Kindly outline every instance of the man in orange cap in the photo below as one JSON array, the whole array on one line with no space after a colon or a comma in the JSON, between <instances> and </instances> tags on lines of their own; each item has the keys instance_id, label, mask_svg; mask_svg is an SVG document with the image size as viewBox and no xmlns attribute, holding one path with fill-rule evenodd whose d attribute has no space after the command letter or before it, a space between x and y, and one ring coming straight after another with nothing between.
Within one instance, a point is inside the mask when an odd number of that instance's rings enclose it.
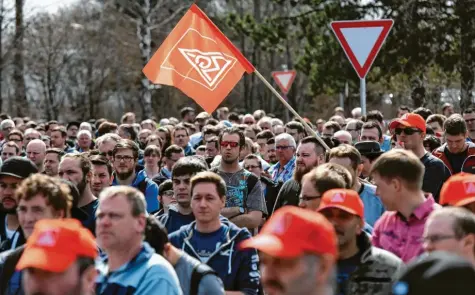
<instances>
[{"instance_id":1,"label":"man in orange cap","mask_svg":"<svg viewBox=\"0 0 475 295\"><path fill-rule=\"evenodd\" d=\"M23 286L26 295L35 294L61 295L66 294L72 294L85 295L94 294L95 279L97 274L94 265L94 260L97 256L97 249L94 237L89 230L83 227L80 222L74 219L45 219L37 222L33 232L27 242L25 250L18 263L16 269L23 272Z\"/></svg>"},{"instance_id":2,"label":"man in orange cap","mask_svg":"<svg viewBox=\"0 0 475 295\"><path fill-rule=\"evenodd\" d=\"M301 294L310 295L329 295L334 294L334 265L337 258L337 243L335 231L330 222L320 213L292 206L284 206L275 212L264 226L258 235L241 243L241 249L250 249L254 248L260 251L261 259L260 266L262 281L266 294L271 295Z\"/></svg>"},{"instance_id":3,"label":"man in orange cap","mask_svg":"<svg viewBox=\"0 0 475 295\"><path fill-rule=\"evenodd\" d=\"M348 189L332 189L324 193L318 211L324 215L333 225L338 236L339 256L337 266L337 276L338 290L337 294L347 295L364 295L368 294L377 295L385 295L391 290L392 284L396 279L403 264L402 260L390 252L372 246L369 236L363 231L364 221L364 204L356 191Z\"/></svg>"},{"instance_id":4,"label":"man in orange cap","mask_svg":"<svg viewBox=\"0 0 475 295\"><path fill-rule=\"evenodd\" d=\"M439 192L444 182L450 175L449 171L442 161L425 150L423 142L426 134L426 123L422 116L412 113L406 113L402 117L392 121L389 126L391 133L395 133L397 138L397 145L407 150L411 151L418 157L425 167L422 190L428 193L431 193L435 200L439 201Z\"/></svg>"},{"instance_id":5,"label":"man in orange cap","mask_svg":"<svg viewBox=\"0 0 475 295\"><path fill-rule=\"evenodd\" d=\"M440 203L442 206L446 206L465 207L473 213L475 213L475 175L468 173L462 172L452 176L446 181L442 187L440 195Z\"/></svg>"}]
</instances>

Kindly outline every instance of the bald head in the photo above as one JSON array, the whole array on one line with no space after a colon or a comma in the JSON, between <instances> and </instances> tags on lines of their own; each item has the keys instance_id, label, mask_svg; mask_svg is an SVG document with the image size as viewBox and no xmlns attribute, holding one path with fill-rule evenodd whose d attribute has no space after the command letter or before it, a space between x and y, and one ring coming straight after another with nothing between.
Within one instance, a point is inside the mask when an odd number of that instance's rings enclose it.
<instances>
[{"instance_id":1,"label":"bald head","mask_svg":"<svg viewBox=\"0 0 475 295\"><path fill-rule=\"evenodd\" d=\"M351 134L347 131L343 130L341 130L334 133L333 137L338 139L342 144L348 144L352 145L352 138Z\"/></svg>"},{"instance_id":2,"label":"bald head","mask_svg":"<svg viewBox=\"0 0 475 295\"><path fill-rule=\"evenodd\" d=\"M27 158L31 160L38 168L43 167L43 162L46 155L46 145L42 140L38 139L34 139L29 142L26 149Z\"/></svg>"}]
</instances>

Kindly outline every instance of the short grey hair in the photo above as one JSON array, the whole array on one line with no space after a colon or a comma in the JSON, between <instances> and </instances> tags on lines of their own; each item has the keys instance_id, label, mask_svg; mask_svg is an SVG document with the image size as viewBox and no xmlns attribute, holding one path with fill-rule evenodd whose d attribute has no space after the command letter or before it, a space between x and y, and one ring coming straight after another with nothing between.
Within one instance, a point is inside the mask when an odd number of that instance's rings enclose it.
<instances>
[{"instance_id":1,"label":"short grey hair","mask_svg":"<svg viewBox=\"0 0 475 295\"><path fill-rule=\"evenodd\" d=\"M78 139L81 135L85 134L88 135L89 138L92 138L92 135L90 131L88 130L81 130L77 133L77 137Z\"/></svg>"},{"instance_id":2,"label":"short grey hair","mask_svg":"<svg viewBox=\"0 0 475 295\"><path fill-rule=\"evenodd\" d=\"M96 139L96 144L94 145L98 148L103 142L108 141L112 141L116 143L121 140L121 138L118 134L112 133L108 133L101 136Z\"/></svg>"},{"instance_id":3,"label":"short grey hair","mask_svg":"<svg viewBox=\"0 0 475 295\"><path fill-rule=\"evenodd\" d=\"M90 123L86 122L82 122L80 125L79 129L82 130L90 130L88 131L92 132L92 127Z\"/></svg>"},{"instance_id":4,"label":"short grey hair","mask_svg":"<svg viewBox=\"0 0 475 295\"><path fill-rule=\"evenodd\" d=\"M295 140L292 135L291 135L287 133L283 133L278 135L275 137L275 142L276 144L281 141L286 140L284 141L288 141L289 145L289 146L293 146L291 147L296 148L296 144Z\"/></svg>"},{"instance_id":5,"label":"short grey hair","mask_svg":"<svg viewBox=\"0 0 475 295\"><path fill-rule=\"evenodd\" d=\"M0 127L3 130L4 129L6 125L13 125L11 126L15 127L15 124L13 120L9 119L6 119L2 121L1 120Z\"/></svg>"},{"instance_id":6,"label":"short grey hair","mask_svg":"<svg viewBox=\"0 0 475 295\"><path fill-rule=\"evenodd\" d=\"M129 186L118 185L120 186L114 186L108 187L101 191L99 195L99 204L104 200L109 198L113 198L119 196L124 196L129 203L131 207L131 212L132 216L136 217L142 214L146 215L146 201L143 193L137 189Z\"/></svg>"}]
</instances>

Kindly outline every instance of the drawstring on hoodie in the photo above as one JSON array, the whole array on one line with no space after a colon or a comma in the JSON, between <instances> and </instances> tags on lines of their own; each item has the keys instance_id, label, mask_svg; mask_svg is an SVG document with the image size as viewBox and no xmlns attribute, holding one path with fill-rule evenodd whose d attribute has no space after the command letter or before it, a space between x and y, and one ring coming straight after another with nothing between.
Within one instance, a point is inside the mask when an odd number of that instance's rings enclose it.
<instances>
[{"instance_id":1,"label":"drawstring on hoodie","mask_svg":"<svg viewBox=\"0 0 475 295\"><path fill-rule=\"evenodd\" d=\"M233 240L231 245L230 254L229 252L228 268L228 275L232 274L231 273L232 268L231 267L231 262L232 254L234 247L234 245L235 241Z\"/></svg>"}]
</instances>

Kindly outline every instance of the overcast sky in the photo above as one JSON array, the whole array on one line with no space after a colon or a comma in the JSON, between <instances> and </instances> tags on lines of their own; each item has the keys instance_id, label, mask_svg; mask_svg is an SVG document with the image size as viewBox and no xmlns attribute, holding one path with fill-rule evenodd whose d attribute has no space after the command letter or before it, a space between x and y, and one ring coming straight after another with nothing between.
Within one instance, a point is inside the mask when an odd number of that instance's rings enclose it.
<instances>
[{"instance_id":1,"label":"overcast sky","mask_svg":"<svg viewBox=\"0 0 475 295\"><path fill-rule=\"evenodd\" d=\"M57 11L59 7L67 6L81 0L25 0L24 12L26 17L30 16L38 12L45 12L43 11L53 12ZM3 3L5 3L5 7L14 7L14 0L7 0Z\"/></svg>"}]
</instances>

